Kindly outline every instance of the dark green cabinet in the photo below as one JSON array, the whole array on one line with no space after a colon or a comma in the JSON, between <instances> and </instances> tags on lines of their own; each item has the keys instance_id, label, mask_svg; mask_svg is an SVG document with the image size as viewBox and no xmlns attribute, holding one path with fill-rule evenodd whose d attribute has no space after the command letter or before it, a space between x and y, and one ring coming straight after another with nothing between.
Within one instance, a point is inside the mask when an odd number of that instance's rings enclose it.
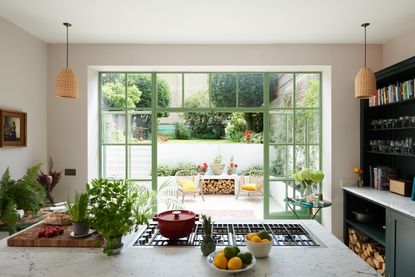
<instances>
[{"instance_id":1,"label":"dark green cabinet","mask_svg":"<svg viewBox=\"0 0 415 277\"><path fill-rule=\"evenodd\" d=\"M387 254L387 264L389 268L388 271L391 277L415 277L415 220L395 211L391 210L390 213L390 218L387 235L389 236L389 242Z\"/></svg>"}]
</instances>

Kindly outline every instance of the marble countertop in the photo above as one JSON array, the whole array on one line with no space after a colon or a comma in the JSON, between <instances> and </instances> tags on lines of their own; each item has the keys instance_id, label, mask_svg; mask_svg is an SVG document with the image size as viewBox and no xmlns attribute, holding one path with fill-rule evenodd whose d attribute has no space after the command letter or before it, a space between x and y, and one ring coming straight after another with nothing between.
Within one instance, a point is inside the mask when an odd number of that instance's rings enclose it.
<instances>
[{"instance_id":1,"label":"marble countertop","mask_svg":"<svg viewBox=\"0 0 415 277\"><path fill-rule=\"evenodd\" d=\"M0 273L1 277L12 276L92 276L187 276L225 276L209 268L206 262L206 258L202 255L199 247L153 247L143 248L131 247L135 234L123 238L125 246L120 255L109 257L103 254L100 249L7 247L6 239L0 240ZM325 246L321 247L273 248L268 258L264 259L257 259L257 265L252 269L237 276L285 276L330 277L337 276L341 277L362 276L378 276L376 272L341 242L315 221L308 220L299 221ZM288 222L284 221L266 221L269 222ZM247 251L242 247L241 251ZM300 222L292 220L291 222Z\"/></svg>"},{"instance_id":2,"label":"marble countertop","mask_svg":"<svg viewBox=\"0 0 415 277\"><path fill-rule=\"evenodd\" d=\"M412 201L410 197L405 197L386 191L375 190L369 187L363 187L343 186L343 189L350 192L379 204L415 218L415 201Z\"/></svg>"}]
</instances>

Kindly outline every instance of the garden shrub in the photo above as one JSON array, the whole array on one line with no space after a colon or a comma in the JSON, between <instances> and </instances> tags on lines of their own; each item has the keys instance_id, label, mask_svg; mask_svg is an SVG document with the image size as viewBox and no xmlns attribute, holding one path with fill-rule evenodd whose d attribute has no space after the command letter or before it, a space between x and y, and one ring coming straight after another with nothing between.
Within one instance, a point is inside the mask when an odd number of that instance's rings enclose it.
<instances>
[{"instance_id":1,"label":"garden shrub","mask_svg":"<svg viewBox=\"0 0 415 277\"><path fill-rule=\"evenodd\" d=\"M181 123L177 123L176 125L175 134L175 138L178 139L183 139L185 140L190 139L191 136L189 128L185 125Z\"/></svg>"},{"instance_id":2,"label":"garden shrub","mask_svg":"<svg viewBox=\"0 0 415 277\"><path fill-rule=\"evenodd\" d=\"M261 165L255 165L251 166L243 170L239 171L239 173L237 174L242 175L247 173L251 170L263 170L263 166Z\"/></svg>"},{"instance_id":3,"label":"garden shrub","mask_svg":"<svg viewBox=\"0 0 415 277\"><path fill-rule=\"evenodd\" d=\"M229 113L205 112L188 112L183 114L183 118L190 131L192 137L196 138L213 139L217 139L222 138L225 134L225 127L229 119ZM197 108L202 106L205 100L208 96L208 92L204 91L200 91L189 97L185 102L185 107L192 108Z\"/></svg>"},{"instance_id":4,"label":"garden shrub","mask_svg":"<svg viewBox=\"0 0 415 277\"><path fill-rule=\"evenodd\" d=\"M174 176L178 171L183 170L196 171L197 165L192 163L179 163L174 167L172 169L172 176Z\"/></svg>"},{"instance_id":5,"label":"garden shrub","mask_svg":"<svg viewBox=\"0 0 415 277\"><path fill-rule=\"evenodd\" d=\"M226 136L231 140L235 142L241 142L242 138L243 138L243 134L246 130L246 121L245 121L243 113L232 113L230 120L225 130Z\"/></svg>"},{"instance_id":6,"label":"garden shrub","mask_svg":"<svg viewBox=\"0 0 415 277\"><path fill-rule=\"evenodd\" d=\"M160 164L159 166L158 164L157 171L157 176L171 176L173 175L172 172L173 171L171 167L169 165L165 164Z\"/></svg>"}]
</instances>

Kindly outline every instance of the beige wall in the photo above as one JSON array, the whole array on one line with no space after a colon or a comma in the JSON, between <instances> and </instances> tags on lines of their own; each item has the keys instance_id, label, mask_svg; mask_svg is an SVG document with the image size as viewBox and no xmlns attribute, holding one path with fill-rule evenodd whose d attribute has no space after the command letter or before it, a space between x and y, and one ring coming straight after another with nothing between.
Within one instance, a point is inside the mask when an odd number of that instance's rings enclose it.
<instances>
[{"instance_id":1,"label":"beige wall","mask_svg":"<svg viewBox=\"0 0 415 277\"><path fill-rule=\"evenodd\" d=\"M46 145L47 139L47 122L46 118L47 114L46 89L47 55L47 47L45 43L29 34L15 25L0 17L0 109L7 109L27 112L28 120L27 130L28 136L27 147L6 147L0 148L0 173L1 175L8 166L13 177L21 177L24 173L26 169L39 162L46 163L47 149Z\"/></svg>"},{"instance_id":2,"label":"beige wall","mask_svg":"<svg viewBox=\"0 0 415 277\"><path fill-rule=\"evenodd\" d=\"M382 59L383 63L383 67L387 67L394 64L411 57L415 55L415 29L412 30L388 42L383 45L383 57Z\"/></svg>"},{"instance_id":3,"label":"beige wall","mask_svg":"<svg viewBox=\"0 0 415 277\"><path fill-rule=\"evenodd\" d=\"M88 132L88 104L96 100L96 88L88 95L88 88L94 88L94 84L88 83L88 73L91 77L91 66L150 66L188 66L252 66L297 65L331 66L332 82L331 90L332 94L332 179L327 181L332 184L332 199L334 203L330 227L337 236L342 236L342 192L340 188L340 179L353 178L353 167L359 164L359 102L354 99L354 77L362 63L362 45L194 45L71 45L70 65L78 74L80 85L80 98L76 100L57 99L54 95L54 83L57 72L64 65L65 47L61 44L49 44L48 49L48 126L48 154L54 157L58 168L77 168L77 177L63 177L61 186L56 189L57 200L63 200L69 187L71 191L83 189L91 173L88 168ZM368 64L375 70L381 69L382 49L381 45L371 45L368 50ZM89 147L97 147L90 143Z\"/></svg>"}]
</instances>

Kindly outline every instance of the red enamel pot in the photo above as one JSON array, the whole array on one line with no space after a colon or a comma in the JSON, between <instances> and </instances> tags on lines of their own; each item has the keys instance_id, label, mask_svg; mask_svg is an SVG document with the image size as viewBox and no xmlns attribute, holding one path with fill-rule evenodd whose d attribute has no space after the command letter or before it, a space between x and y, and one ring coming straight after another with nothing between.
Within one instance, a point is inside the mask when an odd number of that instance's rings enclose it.
<instances>
[{"instance_id":1,"label":"red enamel pot","mask_svg":"<svg viewBox=\"0 0 415 277\"><path fill-rule=\"evenodd\" d=\"M166 211L159 214L154 217L153 216L153 220L158 222L158 227L160 232L162 236L172 239L176 239L186 237L190 235L195 225L195 221L199 220L199 216L191 211L183 210L169 210L171 211Z\"/></svg>"}]
</instances>

